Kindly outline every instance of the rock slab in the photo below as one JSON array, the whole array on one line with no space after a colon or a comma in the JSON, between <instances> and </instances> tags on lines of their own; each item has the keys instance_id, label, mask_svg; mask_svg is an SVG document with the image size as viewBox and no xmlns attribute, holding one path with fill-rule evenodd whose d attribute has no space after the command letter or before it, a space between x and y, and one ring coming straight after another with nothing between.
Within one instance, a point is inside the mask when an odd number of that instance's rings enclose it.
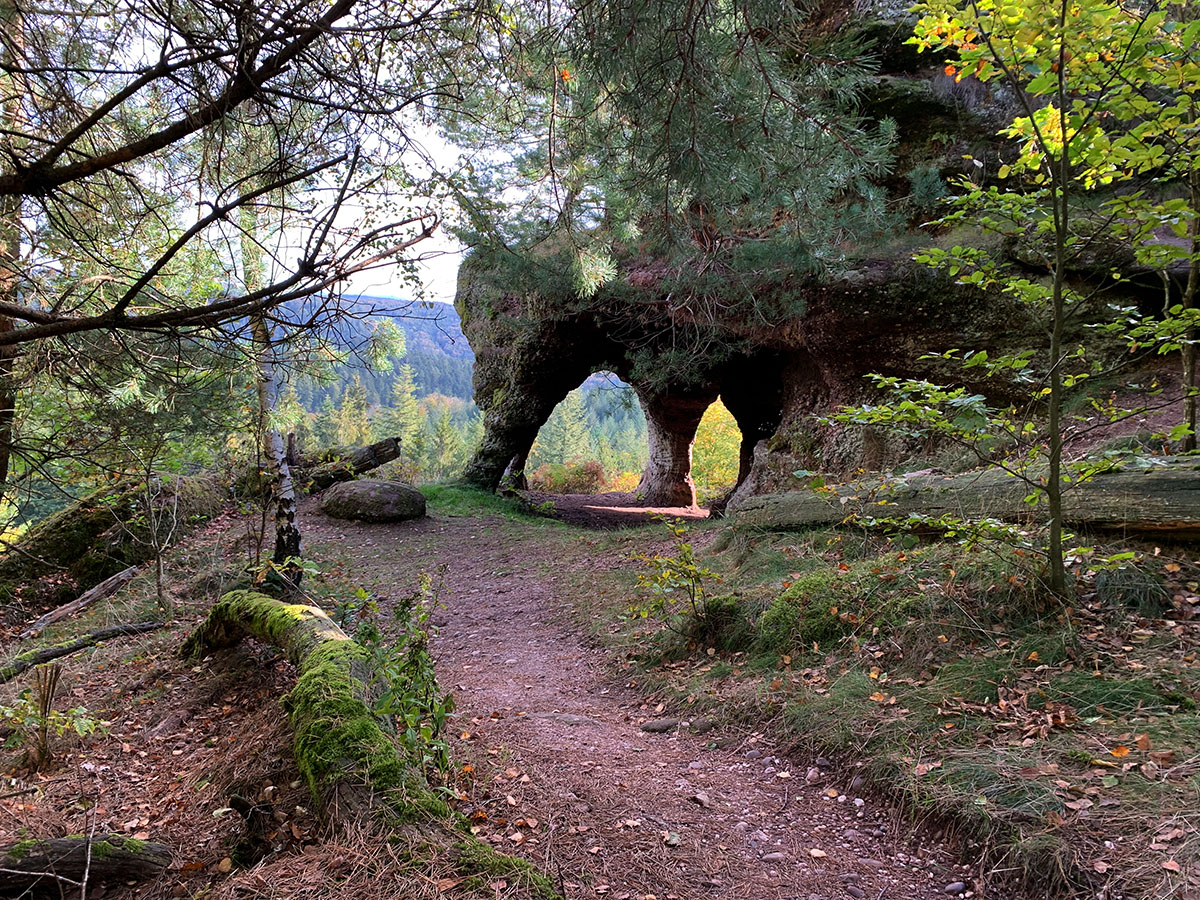
<instances>
[{"instance_id":1,"label":"rock slab","mask_svg":"<svg viewBox=\"0 0 1200 900\"><path fill-rule=\"evenodd\" d=\"M398 522L424 517L426 513L426 502L423 494L413 486L397 481L363 479L335 484L326 491L321 500L321 508L325 514L335 518L373 522Z\"/></svg>"}]
</instances>

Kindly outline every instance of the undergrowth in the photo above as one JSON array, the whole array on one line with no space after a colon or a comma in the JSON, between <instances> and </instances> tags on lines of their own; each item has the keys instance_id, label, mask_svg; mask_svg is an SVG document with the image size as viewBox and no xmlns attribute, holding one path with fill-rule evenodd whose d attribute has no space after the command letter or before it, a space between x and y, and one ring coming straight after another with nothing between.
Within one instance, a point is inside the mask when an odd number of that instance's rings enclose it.
<instances>
[{"instance_id":1,"label":"undergrowth","mask_svg":"<svg viewBox=\"0 0 1200 900\"><path fill-rule=\"evenodd\" d=\"M712 542L697 566L712 567L723 579L721 596L709 596L691 628L657 629L629 622L618 637L647 665L649 678L692 710L763 728L766 719L796 749L838 758L885 792L903 799L913 815L952 822L987 849L979 875L1003 871L1045 891L1092 896L1115 888L1141 898L1176 897L1200 866L1200 838L1194 813L1200 793L1200 727L1196 713L1200 648L1200 568L1151 546L1121 569L1097 574L1076 561L1076 603L1067 607L1040 594L1035 561L1014 549L933 542L910 546L865 532L827 530L788 535L728 529Z\"/></svg>"}]
</instances>

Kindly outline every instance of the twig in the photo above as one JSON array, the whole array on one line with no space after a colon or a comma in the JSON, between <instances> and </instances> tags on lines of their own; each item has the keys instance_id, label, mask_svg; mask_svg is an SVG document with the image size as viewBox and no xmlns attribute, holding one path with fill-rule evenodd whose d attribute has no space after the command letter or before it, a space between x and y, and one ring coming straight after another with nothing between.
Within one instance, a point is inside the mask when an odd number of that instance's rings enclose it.
<instances>
[{"instance_id":1,"label":"twig","mask_svg":"<svg viewBox=\"0 0 1200 900\"><path fill-rule=\"evenodd\" d=\"M75 886L81 886L82 882L49 872L38 872L37 875L41 877L51 878L63 883ZM0 868L0 873L16 875L28 877L31 873L27 871L17 870L13 870L5 868Z\"/></svg>"}]
</instances>

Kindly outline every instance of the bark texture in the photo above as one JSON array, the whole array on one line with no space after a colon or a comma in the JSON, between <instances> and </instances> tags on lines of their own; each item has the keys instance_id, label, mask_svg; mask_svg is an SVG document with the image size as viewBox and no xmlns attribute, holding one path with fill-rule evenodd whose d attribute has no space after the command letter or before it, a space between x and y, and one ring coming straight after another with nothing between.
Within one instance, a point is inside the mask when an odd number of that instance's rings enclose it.
<instances>
[{"instance_id":1,"label":"bark texture","mask_svg":"<svg viewBox=\"0 0 1200 900\"><path fill-rule=\"evenodd\" d=\"M39 840L28 840L0 847L0 896L24 894L66 896L82 884L86 871L88 885L148 880L161 874L171 862L171 852L165 845L140 841L116 834L99 834L89 838L80 836Z\"/></svg>"},{"instance_id":2,"label":"bark texture","mask_svg":"<svg viewBox=\"0 0 1200 900\"><path fill-rule=\"evenodd\" d=\"M326 460L298 469L296 480L304 485L308 494L317 493L335 484L354 480L359 475L375 469L400 457L402 449L399 438L391 437L362 447L342 448L333 451Z\"/></svg>"},{"instance_id":3,"label":"bark texture","mask_svg":"<svg viewBox=\"0 0 1200 900\"><path fill-rule=\"evenodd\" d=\"M63 605L45 614L18 635L23 639L35 636L51 624L73 615L100 600L112 595L136 576L139 566L135 565L127 568L105 580L85 592L72 602Z\"/></svg>"}]
</instances>

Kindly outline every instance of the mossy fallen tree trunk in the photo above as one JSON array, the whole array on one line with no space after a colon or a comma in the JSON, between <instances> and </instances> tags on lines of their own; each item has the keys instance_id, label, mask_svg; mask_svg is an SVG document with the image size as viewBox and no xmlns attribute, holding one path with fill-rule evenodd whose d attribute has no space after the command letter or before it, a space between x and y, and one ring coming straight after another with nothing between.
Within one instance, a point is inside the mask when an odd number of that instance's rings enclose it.
<instances>
[{"instance_id":1,"label":"mossy fallen tree trunk","mask_svg":"<svg viewBox=\"0 0 1200 900\"><path fill-rule=\"evenodd\" d=\"M281 649L298 670L297 685L283 701L293 732L296 761L321 813L334 824L349 824L369 815L384 826L426 843L443 855L449 848L463 878L481 877L480 887L500 875L524 886L523 896L558 898L548 879L525 862L504 857L472 836L464 822L430 787L421 772L399 749L390 732L390 722L373 714L373 673L367 651L343 632L323 611L309 605L289 604L252 591L236 591L225 595L181 648L185 656L200 657L234 645L248 635Z\"/></svg>"},{"instance_id":2,"label":"mossy fallen tree trunk","mask_svg":"<svg viewBox=\"0 0 1200 900\"><path fill-rule=\"evenodd\" d=\"M31 894L65 896L81 886L86 878L88 885L142 881L156 877L164 871L171 861L170 850L164 845L135 840L118 834L99 834L91 837L78 836L40 840L28 840L0 847L0 896Z\"/></svg>"},{"instance_id":3,"label":"mossy fallen tree trunk","mask_svg":"<svg viewBox=\"0 0 1200 900\"><path fill-rule=\"evenodd\" d=\"M153 544L146 526L145 484L125 482L95 491L34 526L15 544L0 554L0 607L16 604L53 608L72 600L112 576L153 558ZM169 510L174 516L174 539L178 539L198 523L219 513L225 494L215 476L166 477L159 486L154 501L161 509L154 518L159 519Z\"/></svg>"},{"instance_id":4,"label":"mossy fallen tree trunk","mask_svg":"<svg viewBox=\"0 0 1200 900\"><path fill-rule=\"evenodd\" d=\"M315 493L325 489L336 483L353 480L359 475L377 468L398 458L401 454L401 443L399 438L392 437L366 446L350 448L339 448L326 455L326 460L298 469L296 481L304 485L307 493Z\"/></svg>"},{"instance_id":5,"label":"mossy fallen tree trunk","mask_svg":"<svg viewBox=\"0 0 1200 900\"><path fill-rule=\"evenodd\" d=\"M903 519L910 515L972 519L987 517L1015 523L1040 521L1045 508L1025 502L1032 489L1024 482L996 469L947 476L931 475L868 479L854 484L835 485L820 491L808 490L752 496L730 510L737 524L776 529L800 529L833 525L852 519ZM1063 501L1065 522L1072 528L1189 541L1200 539L1200 458L1182 457L1155 461L1146 468L1128 466L1103 472L1077 485L1064 486Z\"/></svg>"},{"instance_id":6,"label":"mossy fallen tree trunk","mask_svg":"<svg viewBox=\"0 0 1200 900\"><path fill-rule=\"evenodd\" d=\"M0 667L0 684L8 682L29 669L47 662L64 657L113 638L145 634L163 628L166 623L158 622L141 623L110 626L62 643L20 654L9 663Z\"/></svg>"}]
</instances>

